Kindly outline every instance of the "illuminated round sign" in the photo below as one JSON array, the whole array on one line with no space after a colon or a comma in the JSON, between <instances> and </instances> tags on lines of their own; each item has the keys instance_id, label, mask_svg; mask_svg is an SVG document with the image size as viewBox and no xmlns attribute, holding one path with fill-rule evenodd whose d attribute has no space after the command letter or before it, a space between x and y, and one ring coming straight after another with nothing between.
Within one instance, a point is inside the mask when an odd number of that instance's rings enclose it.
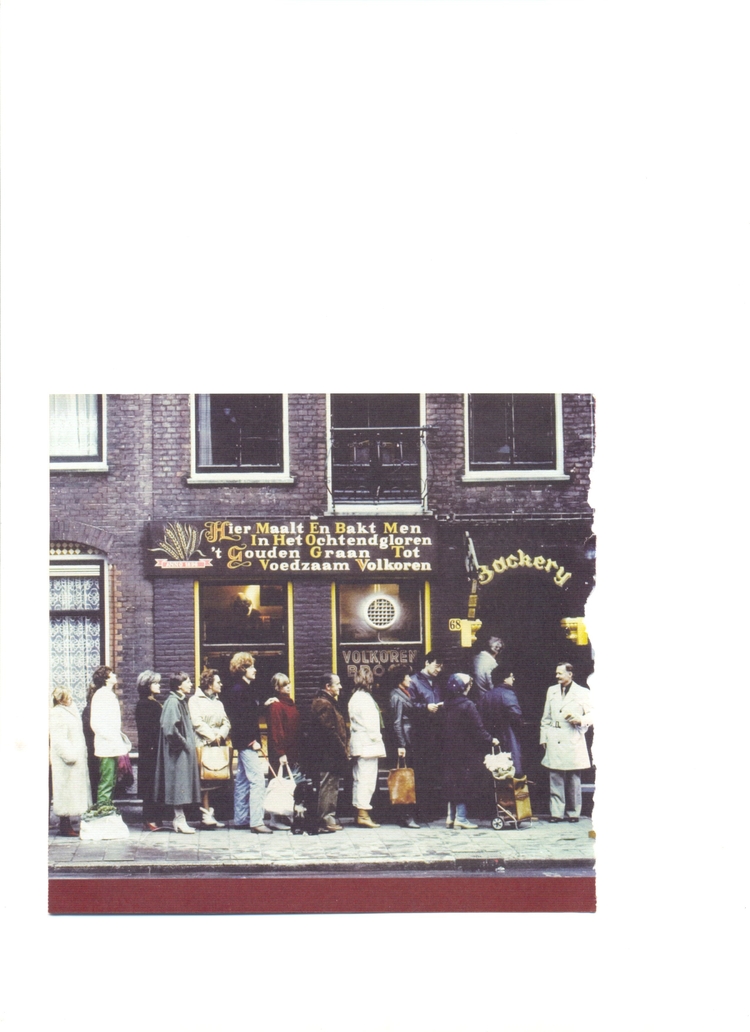
<instances>
[{"instance_id":1,"label":"illuminated round sign","mask_svg":"<svg viewBox=\"0 0 750 1032\"><path fill-rule=\"evenodd\" d=\"M367 620L373 627L381 630L390 627L394 622L397 616L397 608L394 600L386 596L377 596L371 600L367 606L365 614Z\"/></svg>"}]
</instances>

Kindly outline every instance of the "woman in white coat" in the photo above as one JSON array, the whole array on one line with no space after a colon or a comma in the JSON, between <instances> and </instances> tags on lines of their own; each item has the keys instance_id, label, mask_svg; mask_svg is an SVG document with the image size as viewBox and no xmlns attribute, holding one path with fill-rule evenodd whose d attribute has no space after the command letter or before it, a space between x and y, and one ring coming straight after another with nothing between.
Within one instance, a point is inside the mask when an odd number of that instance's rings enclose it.
<instances>
[{"instance_id":1,"label":"woman in white coat","mask_svg":"<svg viewBox=\"0 0 750 1032\"><path fill-rule=\"evenodd\" d=\"M550 822L570 821L577 822L580 816L582 800L580 770L590 768L591 763L586 742L586 731L593 723L589 689L574 683L572 664L564 663L556 667L556 684L548 689L540 731L540 741L546 748L541 764L550 770Z\"/></svg>"},{"instance_id":2,"label":"woman in white coat","mask_svg":"<svg viewBox=\"0 0 750 1032\"><path fill-rule=\"evenodd\" d=\"M71 817L80 815L90 808L92 800L88 766L88 756L81 718L73 702L71 693L65 687L58 687L52 692L53 706L49 718L51 770L52 774L53 810L60 818L59 835L75 837L79 833L72 828Z\"/></svg>"},{"instance_id":3,"label":"woman in white coat","mask_svg":"<svg viewBox=\"0 0 750 1032\"><path fill-rule=\"evenodd\" d=\"M359 682L350 700L348 708L351 734L350 745L350 754L353 760L353 805L357 812L356 825L361 827L376 828L381 826L373 821L370 815L372 797L377 785L378 759L387 756L381 731L383 724L380 710L371 693L373 685Z\"/></svg>"}]
</instances>

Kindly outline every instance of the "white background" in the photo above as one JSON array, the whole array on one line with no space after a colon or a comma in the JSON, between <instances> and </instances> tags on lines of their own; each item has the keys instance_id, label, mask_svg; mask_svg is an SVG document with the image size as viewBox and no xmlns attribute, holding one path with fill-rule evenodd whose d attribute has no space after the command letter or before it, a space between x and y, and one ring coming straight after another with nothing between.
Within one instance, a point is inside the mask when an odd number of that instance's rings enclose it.
<instances>
[{"instance_id":1,"label":"white background","mask_svg":"<svg viewBox=\"0 0 750 1032\"><path fill-rule=\"evenodd\" d=\"M2 12L3 541L2 650L4 999L7 1028L198 1030L223 1022L317 1030L441 1032L662 1032L745 1028L747 810L737 798L740 757L746 758L744 667L747 582L743 353L748 330L748 12L745 3L590 0L277 0L213 3L4 0ZM596 651L598 914L592 915L485 914L88 918L46 916L46 691L47 393L60 392L268 390L593 391L599 407L593 493L600 552L588 623Z\"/></svg>"}]
</instances>

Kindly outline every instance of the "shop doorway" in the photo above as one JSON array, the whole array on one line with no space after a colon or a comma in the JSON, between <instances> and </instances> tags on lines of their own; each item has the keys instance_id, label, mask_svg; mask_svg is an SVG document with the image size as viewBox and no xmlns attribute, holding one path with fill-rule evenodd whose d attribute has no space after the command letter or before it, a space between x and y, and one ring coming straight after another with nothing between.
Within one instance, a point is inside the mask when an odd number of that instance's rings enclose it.
<instances>
[{"instance_id":1,"label":"shop doorway","mask_svg":"<svg viewBox=\"0 0 750 1032\"><path fill-rule=\"evenodd\" d=\"M550 579L540 577L536 570L508 570L480 590L478 616L483 621L477 644L480 649L489 635L499 635L505 644L500 659L509 663L515 676L514 686L526 723L521 735L525 771L535 784L532 790L532 804L537 812L548 813L548 775L541 763L543 750L539 743L539 729L548 687L555 683L555 668L561 662L572 663L576 682L586 687L593 668L591 644L578 644L568 636L570 631L561 621L583 614L569 612L570 596ZM590 814L593 790L594 768L584 774L584 814ZM592 730L588 736L590 750L593 737Z\"/></svg>"}]
</instances>

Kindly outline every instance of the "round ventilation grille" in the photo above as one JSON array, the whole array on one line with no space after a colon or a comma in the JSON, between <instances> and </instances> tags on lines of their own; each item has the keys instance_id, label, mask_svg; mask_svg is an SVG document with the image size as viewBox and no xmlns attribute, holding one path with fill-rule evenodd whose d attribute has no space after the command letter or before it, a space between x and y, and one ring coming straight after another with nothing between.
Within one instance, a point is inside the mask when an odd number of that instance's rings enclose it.
<instances>
[{"instance_id":1,"label":"round ventilation grille","mask_svg":"<svg viewBox=\"0 0 750 1032\"><path fill-rule=\"evenodd\" d=\"M366 617L369 623L374 627L380 629L384 629L392 625L396 618L397 612L396 607L393 601L386 597L377 597L368 604L366 611Z\"/></svg>"}]
</instances>

